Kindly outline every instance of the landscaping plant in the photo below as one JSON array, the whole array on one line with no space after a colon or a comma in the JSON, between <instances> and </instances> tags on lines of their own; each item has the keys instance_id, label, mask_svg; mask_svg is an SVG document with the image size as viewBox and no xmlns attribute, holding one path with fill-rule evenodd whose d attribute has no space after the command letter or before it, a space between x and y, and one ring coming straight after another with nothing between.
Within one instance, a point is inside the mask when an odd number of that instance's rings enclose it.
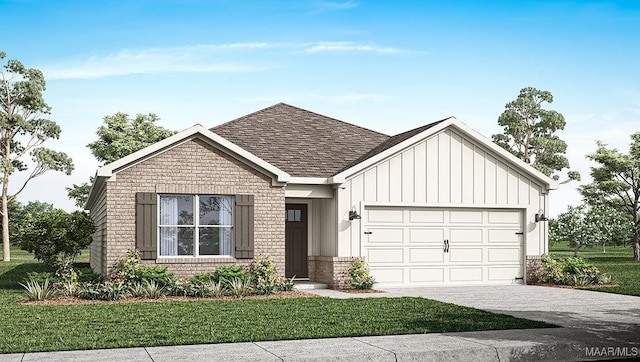
<instances>
[{"instance_id":1,"label":"landscaping plant","mask_svg":"<svg viewBox=\"0 0 640 362\"><path fill-rule=\"evenodd\" d=\"M366 263L363 259L358 258L354 258L350 263L349 269L347 270L346 275L347 279L345 284L345 288L350 289L372 289L375 283L375 279L370 275L370 270Z\"/></svg>"},{"instance_id":2,"label":"landscaping plant","mask_svg":"<svg viewBox=\"0 0 640 362\"><path fill-rule=\"evenodd\" d=\"M554 259L548 256L544 256L542 260L543 262L543 271L540 278L542 282L563 285L575 285L579 286L599 284L606 284L611 282L611 277L607 274L601 273L598 268L581 258Z\"/></svg>"}]
</instances>

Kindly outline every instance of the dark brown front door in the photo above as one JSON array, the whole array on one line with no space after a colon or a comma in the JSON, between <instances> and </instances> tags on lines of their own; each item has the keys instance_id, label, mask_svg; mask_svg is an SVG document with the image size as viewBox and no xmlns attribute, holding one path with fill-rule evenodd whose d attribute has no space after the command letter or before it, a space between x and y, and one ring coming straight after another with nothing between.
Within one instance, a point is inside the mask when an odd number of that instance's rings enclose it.
<instances>
[{"instance_id":1,"label":"dark brown front door","mask_svg":"<svg viewBox=\"0 0 640 362\"><path fill-rule=\"evenodd\" d=\"M308 238L307 229L307 204L286 204L285 241L285 273L286 277L290 278L294 276L297 278L304 278L308 277L307 247Z\"/></svg>"}]
</instances>

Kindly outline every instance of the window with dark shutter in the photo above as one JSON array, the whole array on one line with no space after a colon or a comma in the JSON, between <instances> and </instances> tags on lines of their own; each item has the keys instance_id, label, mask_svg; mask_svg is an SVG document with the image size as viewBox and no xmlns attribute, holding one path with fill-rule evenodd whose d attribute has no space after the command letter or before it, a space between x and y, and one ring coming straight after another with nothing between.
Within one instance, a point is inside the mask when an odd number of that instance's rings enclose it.
<instances>
[{"instance_id":1,"label":"window with dark shutter","mask_svg":"<svg viewBox=\"0 0 640 362\"><path fill-rule=\"evenodd\" d=\"M156 259L157 255L157 196L155 193L143 192L138 192L136 195L136 248L140 251L142 259Z\"/></svg>"},{"instance_id":2,"label":"window with dark shutter","mask_svg":"<svg viewBox=\"0 0 640 362\"><path fill-rule=\"evenodd\" d=\"M235 198L235 212L234 210L235 220L234 226L235 234L235 257L238 259L252 259L254 256L254 195L236 195Z\"/></svg>"}]
</instances>

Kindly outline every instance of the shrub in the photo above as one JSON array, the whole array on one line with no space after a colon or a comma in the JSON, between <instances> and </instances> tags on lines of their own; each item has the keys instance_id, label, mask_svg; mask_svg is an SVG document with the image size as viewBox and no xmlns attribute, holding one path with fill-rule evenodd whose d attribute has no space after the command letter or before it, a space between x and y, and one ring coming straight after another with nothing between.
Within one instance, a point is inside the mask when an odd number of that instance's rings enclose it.
<instances>
[{"instance_id":1,"label":"shrub","mask_svg":"<svg viewBox=\"0 0 640 362\"><path fill-rule=\"evenodd\" d=\"M28 271L27 276L28 277L23 280L25 284L29 281L31 280L36 282L40 284L42 284L46 281L56 282L57 281L54 274L51 272L29 272Z\"/></svg>"},{"instance_id":2,"label":"shrub","mask_svg":"<svg viewBox=\"0 0 640 362\"><path fill-rule=\"evenodd\" d=\"M250 273L245 270L242 266L238 265L230 265L226 266L221 266L217 267L215 271L210 274L211 278L214 282L229 283L234 279L238 279L246 281L250 278Z\"/></svg>"},{"instance_id":3,"label":"shrub","mask_svg":"<svg viewBox=\"0 0 640 362\"><path fill-rule=\"evenodd\" d=\"M543 264L543 270L540 278L542 282L564 285L575 285L580 286L596 284L602 284L611 282L611 276L601 273L598 268L581 258L554 259L546 255L542 258Z\"/></svg>"},{"instance_id":4,"label":"shrub","mask_svg":"<svg viewBox=\"0 0 640 362\"><path fill-rule=\"evenodd\" d=\"M57 295L56 289L50 284L48 279L46 279L41 283L35 280L31 279L24 284L18 283L25 288L27 296L29 300L37 301L41 301L53 298Z\"/></svg>"},{"instance_id":5,"label":"shrub","mask_svg":"<svg viewBox=\"0 0 640 362\"><path fill-rule=\"evenodd\" d=\"M78 281L79 283L90 282L98 282L103 281L103 279L101 275L94 272L91 268L92 267L76 267L75 269L78 275Z\"/></svg>"},{"instance_id":6,"label":"shrub","mask_svg":"<svg viewBox=\"0 0 640 362\"><path fill-rule=\"evenodd\" d=\"M175 283L176 279L175 274L168 272L166 267L162 266L156 266L152 267L143 265L139 271L138 279L142 282L150 283L152 282L157 284L163 287L169 286Z\"/></svg>"},{"instance_id":7,"label":"shrub","mask_svg":"<svg viewBox=\"0 0 640 362\"><path fill-rule=\"evenodd\" d=\"M296 290L296 288L294 282L294 277L290 278L292 279L282 278L277 280L275 286L276 291L281 292L287 292Z\"/></svg>"},{"instance_id":8,"label":"shrub","mask_svg":"<svg viewBox=\"0 0 640 362\"><path fill-rule=\"evenodd\" d=\"M93 221L87 213L79 211L68 213L60 208L54 210L33 214L27 214L18 231L15 238L21 249L33 253L36 259L41 261L54 270L58 263L68 264L72 263L82 250L90 244L95 228Z\"/></svg>"},{"instance_id":9,"label":"shrub","mask_svg":"<svg viewBox=\"0 0 640 362\"><path fill-rule=\"evenodd\" d=\"M239 278L234 278L230 283L230 294L237 298L251 294L252 289L247 281Z\"/></svg>"},{"instance_id":10,"label":"shrub","mask_svg":"<svg viewBox=\"0 0 640 362\"><path fill-rule=\"evenodd\" d=\"M116 262L112 267L109 277L110 281L116 281L130 286L136 282L141 282L140 276L143 265L141 263L141 258L140 253L136 250L129 250L125 259L118 258Z\"/></svg>"},{"instance_id":11,"label":"shrub","mask_svg":"<svg viewBox=\"0 0 640 362\"><path fill-rule=\"evenodd\" d=\"M79 286L77 294L79 298L84 299L114 301L124 298L130 295L129 288L124 283L117 281L109 281L102 283L84 283Z\"/></svg>"},{"instance_id":12,"label":"shrub","mask_svg":"<svg viewBox=\"0 0 640 362\"><path fill-rule=\"evenodd\" d=\"M365 261L358 258L354 258L350 263L349 268L346 273L347 280L344 286L349 289L372 289L375 283L375 279L370 275L370 271Z\"/></svg>"},{"instance_id":13,"label":"shrub","mask_svg":"<svg viewBox=\"0 0 640 362\"><path fill-rule=\"evenodd\" d=\"M255 291L259 294L271 294L277 290L277 272L273 258L269 256L264 257L258 253L249 266L249 270Z\"/></svg>"}]
</instances>

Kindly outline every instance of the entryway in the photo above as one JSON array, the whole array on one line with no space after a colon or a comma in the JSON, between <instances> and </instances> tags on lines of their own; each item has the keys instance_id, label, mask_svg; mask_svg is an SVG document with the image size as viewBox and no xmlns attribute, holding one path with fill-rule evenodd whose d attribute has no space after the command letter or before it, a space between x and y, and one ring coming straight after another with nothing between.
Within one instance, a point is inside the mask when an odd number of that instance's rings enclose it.
<instances>
[{"instance_id":1,"label":"entryway","mask_svg":"<svg viewBox=\"0 0 640 362\"><path fill-rule=\"evenodd\" d=\"M287 278L295 277L298 278L308 278L308 219L307 204L291 204L287 203L285 207L286 208L285 223L285 274Z\"/></svg>"}]
</instances>

